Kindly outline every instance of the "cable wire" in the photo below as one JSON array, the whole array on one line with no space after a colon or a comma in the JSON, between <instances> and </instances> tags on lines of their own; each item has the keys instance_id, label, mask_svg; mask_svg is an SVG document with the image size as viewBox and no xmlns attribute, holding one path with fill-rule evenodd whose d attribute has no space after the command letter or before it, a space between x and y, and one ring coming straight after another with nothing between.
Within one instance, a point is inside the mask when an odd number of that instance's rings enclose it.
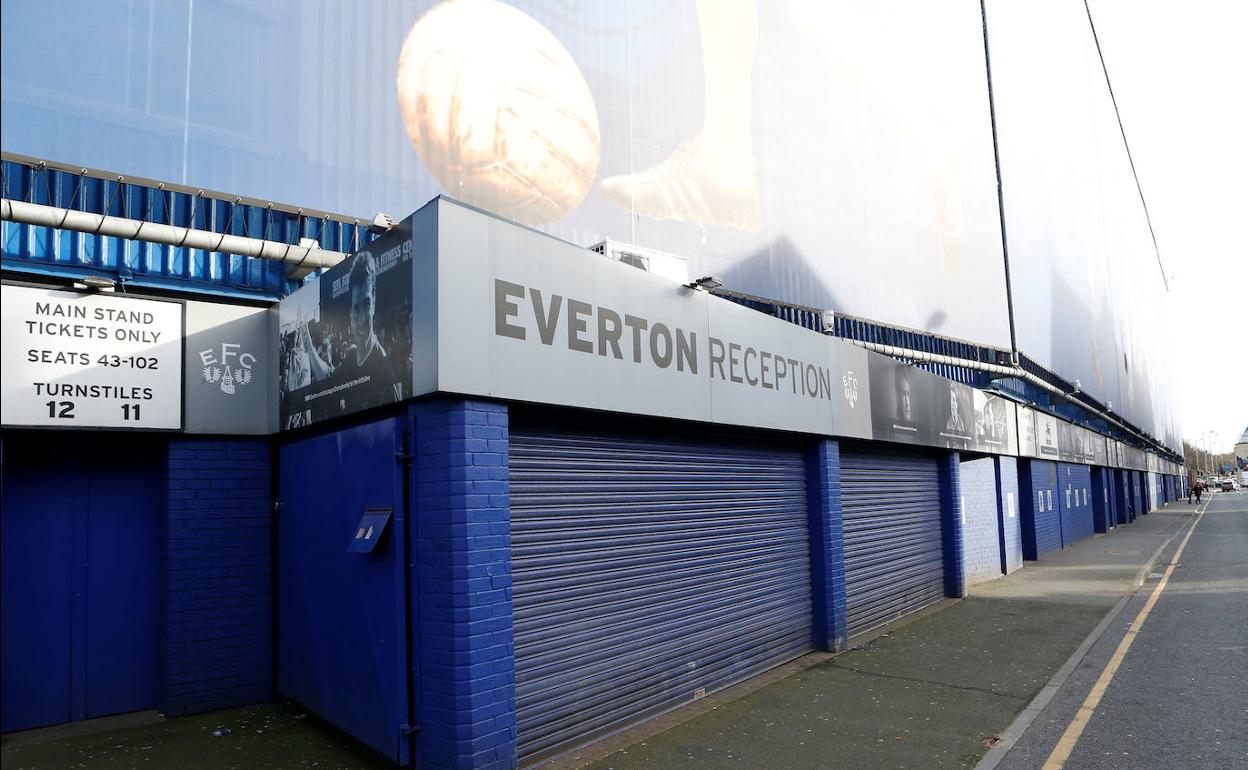
<instances>
[{"instance_id":1,"label":"cable wire","mask_svg":"<svg viewBox=\"0 0 1248 770\"><path fill-rule=\"evenodd\" d=\"M1130 166L1144 212L1149 231L1153 243L1157 261L1165 289L1169 292L1168 281L1162 261L1151 218L1126 135L1119 109L1092 16L1088 0L1084 0L1085 10L1103 72Z\"/></svg>"}]
</instances>

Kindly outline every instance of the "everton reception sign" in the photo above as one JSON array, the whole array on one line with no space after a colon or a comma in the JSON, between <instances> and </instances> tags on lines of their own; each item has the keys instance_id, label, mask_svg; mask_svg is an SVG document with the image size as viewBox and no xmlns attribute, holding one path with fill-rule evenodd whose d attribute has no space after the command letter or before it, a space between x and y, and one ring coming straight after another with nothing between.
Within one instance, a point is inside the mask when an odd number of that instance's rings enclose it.
<instances>
[{"instance_id":1,"label":"everton reception sign","mask_svg":"<svg viewBox=\"0 0 1248 770\"><path fill-rule=\"evenodd\" d=\"M182 423L182 364L183 306L179 303L136 299L113 294L79 293L5 285L2 293L3 365L2 422L7 426L108 427L112 428L181 429Z\"/></svg>"}]
</instances>

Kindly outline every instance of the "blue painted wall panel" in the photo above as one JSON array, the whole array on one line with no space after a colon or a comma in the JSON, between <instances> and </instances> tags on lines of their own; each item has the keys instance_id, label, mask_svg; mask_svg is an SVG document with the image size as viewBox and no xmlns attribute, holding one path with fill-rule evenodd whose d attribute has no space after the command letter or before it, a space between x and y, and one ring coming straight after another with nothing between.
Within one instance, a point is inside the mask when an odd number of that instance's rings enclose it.
<instances>
[{"instance_id":1,"label":"blue painted wall panel","mask_svg":"<svg viewBox=\"0 0 1248 770\"><path fill-rule=\"evenodd\" d=\"M409 760L410 737L401 734L401 725L411 724L409 666L406 557L401 465L396 454L402 447L401 421L391 418L291 441L280 448L278 531L279 573L277 676L278 690L401 765ZM366 509L389 509L393 520L371 553L347 552Z\"/></svg>"},{"instance_id":2,"label":"blue painted wall panel","mask_svg":"<svg viewBox=\"0 0 1248 770\"><path fill-rule=\"evenodd\" d=\"M1021 508L1023 501L1019 486L1018 463L1014 457L1003 456L993 458L996 466L999 495L998 503L1001 539L1000 546L1003 570L1008 574L1023 566L1022 527L1022 519Z\"/></svg>"},{"instance_id":3,"label":"blue painted wall panel","mask_svg":"<svg viewBox=\"0 0 1248 770\"><path fill-rule=\"evenodd\" d=\"M1111 495L1112 483L1112 470L1102 467L1093 467L1090 472L1091 492L1091 497L1093 509L1093 524L1095 532L1102 533L1108 532L1114 526Z\"/></svg>"},{"instance_id":4,"label":"blue painted wall panel","mask_svg":"<svg viewBox=\"0 0 1248 770\"><path fill-rule=\"evenodd\" d=\"M75 482L72 469L44 461L47 456L32 450L27 442L10 436L5 439L3 461L3 505L0 509L0 586L3 592L0 615L0 730L11 731L70 721L71 605L72 538L74 511L86 508L87 485Z\"/></svg>"},{"instance_id":5,"label":"blue painted wall panel","mask_svg":"<svg viewBox=\"0 0 1248 770\"><path fill-rule=\"evenodd\" d=\"M55 168L42 169L7 159L3 164L3 194L5 198L209 231L295 244L302 238L314 239L324 249L349 253L367 245L374 237L363 224L340 217L314 216L227 199L203 196L126 181L88 177ZM137 286L201 292L256 299L277 299L298 288L301 282L287 280L284 265L275 261L17 224L0 221L0 246L5 270L75 277L93 273L114 274Z\"/></svg>"},{"instance_id":6,"label":"blue painted wall panel","mask_svg":"<svg viewBox=\"0 0 1248 770\"><path fill-rule=\"evenodd\" d=\"M1091 486L1090 467L1083 465L1060 463L1058 467L1059 481L1058 499L1061 518L1062 540L1063 547L1073 544L1094 534L1093 511L1091 496Z\"/></svg>"},{"instance_id":7,"label":"blue painted wall panel","mask_svg":"<svg viewBox=\"0 0 1248 770\"><path fill-rule=\"evenodd\" d=\"M1062 546L1061 518L1059 513L1057 465L1049 461L1021 459L1020 464L1020 492L1024 490L1022 533L1023 550L1025 559L1034 560Z\"/></svg>"},{"instance_id":8,"label":"blue painted wall panel","mask_svg":"<svg viewBox=\"0 0 1248 770\"><path fill-rule=\"evenodd\" d=\"M3 621L0 643L0 722L7 731L150 708L157 704L159 680L157 633L158 539L163 480L161 470L164 438L152 435L51 432L11 434L5 438L2 523Z\"/></svg>"},{"instance_id":9,"label":"blue painted wall panel","mask_svg":"<svg viewBox=\"0 0 1248 770\"><path fill-rule=\"evenodd\" d=\"M84 522L88 547L85 641L85 717L91 718L155 707L158 699L158 608L160 512L165 501L161 469L164 457L164 442L147 437L126 438L97 433L101 439L86 460L90 467L89 518Z\"/></svg>"}]
</instances>

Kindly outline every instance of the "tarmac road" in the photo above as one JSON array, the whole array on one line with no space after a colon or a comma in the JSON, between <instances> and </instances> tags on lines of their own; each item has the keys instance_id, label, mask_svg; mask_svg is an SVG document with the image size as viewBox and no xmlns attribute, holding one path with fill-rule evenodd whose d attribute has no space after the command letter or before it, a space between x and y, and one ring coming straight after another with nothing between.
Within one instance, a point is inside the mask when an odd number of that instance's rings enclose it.
<instances>
[{"instance_id":1,"label":"tarmac road","mask_svg":"<svg viewBox=\"0 0 1248 770\"><path fill-rule=\"evenodd\" d=\"M1120 653L1128 626L1137 621L1181 544L1181 537L1162 555L1149 579L1046 708L1000 764L998 770L1182 770L1187 768L1248 769L1248 493L1216 493L1196 525L1168 580L1147 613L1097 704L1087 702L1097 680L1102 684L1115 653ZM1054 753L1064 735L1070 750L1063 765ZM1072 740L1070 724L1083 725L1082 733ZM1082 704L1086 723L1078 715Z\"/></svg>"}]
</instances>

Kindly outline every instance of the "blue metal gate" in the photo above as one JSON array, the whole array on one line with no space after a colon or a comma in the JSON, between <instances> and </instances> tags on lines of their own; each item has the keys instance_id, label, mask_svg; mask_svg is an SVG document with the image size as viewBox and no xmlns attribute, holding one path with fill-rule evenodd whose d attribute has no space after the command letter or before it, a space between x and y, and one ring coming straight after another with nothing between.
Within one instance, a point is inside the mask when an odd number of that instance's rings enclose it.
<instances>
[{"instance_id":1,"label":"blue metal gate","mask_svg":"<svg viewBox=\"0 0 1248 770\"><path fill-rule=\"evenodd\" d=\"M1064 464L1059 464L1061 484L1059 499L1062 522L1062 547L1094 535L1093 508L1091 498L1091 488L1090 467L1083 465Z\"/></svg>"},{"instance_id":2,"label":"blue metal gate","mask_svg":"<svg viewBox=\"0 0 1248 770\"><path fill-rule=\"evenodd\" d=\"M548 755L699 697L808 652L813 647L808 522L804 456L801 450L741 436L653 431L637 434L554 428L549 421L512 412L510 478L518 750L522 759Z\"/></svg>"},{"instance_id":3,"label":"blue metal gate","mask_svg":"<svg viewBox=\"0 0 1248 770\"><path fill-rule=\"evenodd\" d=\"M1062 546L1062 524L1059 509L1059 489L1057 467L1053 462L1037 460L1021 461L1020 466L1026 466L1026 473L1020 468L1020 495L1023 499L1022 532L1024 559L1035 560Z\"/></svg>"},{"instance_id":4,"label":"blue metal gate","mask_svg":"<svg viewBox=\"0 0 1248 770\"><path fill-rule=\"evenodd\" d=\"M1113 471L1113 491L1117 498L1114 502L1113 508L1119 525L1131 523L1132 516L1131 511L1131 472L1116 467Z\"/></svg>"},{"instance_id":5,"label":"blue metal gate","mask_svg":"<svg viewBox=\"0 0 1248 770\"><path fill-rule=\"evenodd\" d=\"M1091 484L1091 497L1093 505L1093 519L1095 532L1101 533L1108 532L1114 525L1112 498L1112 470L1102 467L1091 468L1090 476Z\"/></svg>"},{"instance_id":6,"label":"blue metal gate","mask_svg":"<svg viewBox=\"0 0 1248 770\"><path fill-rule=\"evenodd\" d=\"M279 691L400 764L409 763L413 712L409 630L408 553L405 528L406 493L403 472L407 438L400 419L387 419L287 443L280 449L280 500L278 522L278 646L277 675Z\"/></svg>"},{"instance_id":7,"label":"blue metal gate","mask_svg":"<svg viewBox=\"0 0 1248 770\"><path fill-rule=\"evenodd\" d=\"M941 600L945 596L939 473L936 459L929 455L870 447L842 446L841 474L848 633L852 638Z\"/></svg>"},{"instance_id":8,"label":"blue metal gate","mask_svg":"<svg viewBox=\"0 0 1248 770\"><path fill-rule=\"evenodd\" d=\"M156 707L157 695L157 595L164 439L155 436L57 432L51 433L10 433L5 436L0 540L3 595L0 608L0 730L18 730Z\"/></svg>"}]
</instances>

